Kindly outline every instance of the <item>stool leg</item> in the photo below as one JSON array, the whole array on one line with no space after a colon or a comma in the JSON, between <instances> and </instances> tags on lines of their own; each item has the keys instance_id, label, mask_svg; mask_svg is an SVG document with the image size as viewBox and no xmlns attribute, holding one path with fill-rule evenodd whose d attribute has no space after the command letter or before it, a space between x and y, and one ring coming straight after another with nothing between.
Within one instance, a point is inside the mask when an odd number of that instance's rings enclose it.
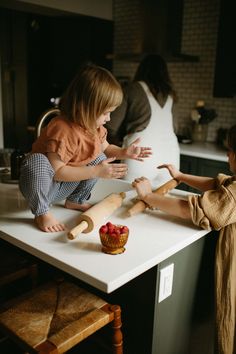
<instances>
[{"instance_id":1,"label":"stool leg","mask_svg":"<svg viewBox=\"0 0 236 354\"><path fill-rule=\"evenodd\" d=\"M122 324L121 319L121 309L119 305L111 305L111 310L114 314L114 319L112 322L113 336L112 340L113 346L113 353L116 354L123 354L123 335L121 329Z\"/></svg>"}]
</instances>

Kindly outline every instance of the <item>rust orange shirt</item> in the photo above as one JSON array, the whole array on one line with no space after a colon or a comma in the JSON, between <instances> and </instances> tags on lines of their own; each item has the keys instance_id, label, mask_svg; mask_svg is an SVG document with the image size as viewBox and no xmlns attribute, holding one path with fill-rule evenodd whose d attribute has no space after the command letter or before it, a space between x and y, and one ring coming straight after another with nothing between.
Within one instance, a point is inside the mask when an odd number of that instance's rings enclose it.
<instances>
[{"instance_id":1,"label":"rust orange shirt","mask_svg":"<svg viewBox=\"0 0 236 354\"><path fill-rule=\"evenodd\" d=\"M71 166L83 166L94 160L102 151L102 143L106 140L107 132L106 128L102 126L98 128L96 133L94 134L83 128L77 124L66 119L60 116L52 119L44 129L43 127L41 134L33 144L31 153L40 153L45 154L52 152L56 152L64 163Z\"/></svg>"}]
</instances>

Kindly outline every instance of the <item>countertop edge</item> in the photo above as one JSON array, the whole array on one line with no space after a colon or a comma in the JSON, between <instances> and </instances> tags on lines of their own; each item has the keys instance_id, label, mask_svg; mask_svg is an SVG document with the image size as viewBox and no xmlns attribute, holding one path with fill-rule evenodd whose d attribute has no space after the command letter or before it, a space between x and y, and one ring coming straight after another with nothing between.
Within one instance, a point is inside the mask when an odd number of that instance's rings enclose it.
<instances>
[{"instance_id":1,"label":"countertop edge","mask_svg":"<svg viewBox=\"0 0 236 354\"><path fill-rule=\"evenodd\" d=\"M205 143L197 143L185 144L181 143L179 144L180 148L180 153L181 155L190 156L218 161L226 162L228 161L227 156L227 151L217 145L218 144L207 142Z\"/></svg>"}]
</instances>

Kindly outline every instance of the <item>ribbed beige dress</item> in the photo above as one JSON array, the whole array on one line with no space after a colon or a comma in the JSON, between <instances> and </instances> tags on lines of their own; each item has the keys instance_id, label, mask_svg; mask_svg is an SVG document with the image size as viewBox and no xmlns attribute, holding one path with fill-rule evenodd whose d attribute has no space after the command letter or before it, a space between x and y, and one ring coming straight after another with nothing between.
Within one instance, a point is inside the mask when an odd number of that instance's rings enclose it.
<instances>
[{"instance_id":1,"label":"ribbed beige dress","mask_svg":"<svg viewBox=\"0 0 236 354\"><path fill-rule=\"evenodd\" d=\"M193 223L205 229L214 230L220 230L219 239L217 245L215 263L216 319L217 335L218 348L219 354L236 354L236 332L235 328L236 324L236 182L234 178L221 174L216 177L216 189L205 192L202 196L189 196L189 202Z\"/></svg>"}]
</instances>

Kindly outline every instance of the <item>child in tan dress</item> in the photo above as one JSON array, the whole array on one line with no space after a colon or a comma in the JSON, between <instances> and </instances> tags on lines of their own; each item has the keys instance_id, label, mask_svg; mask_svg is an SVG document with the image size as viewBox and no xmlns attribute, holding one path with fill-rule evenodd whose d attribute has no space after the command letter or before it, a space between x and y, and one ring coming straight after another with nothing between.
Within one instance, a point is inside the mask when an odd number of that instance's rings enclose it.
<instances>
[{"instance_id":1,"label":"child in tan dress","mask_svg":"<svg viewBox=\"0 0 236 354\"><path fill-rule=\"evenodd\" d=\"M236 324L236 124L230 128L228 135L228 159L229 167L234 176L228 176L220 174L215 178L196 176L180 172L172 165L165 164L158 168L167 168L171 176L181 182L198 189L203 192L201 195L190 195L187 200L183 200L176 198L172 198L152 193L151 185L148 179L144 177L138 178L134 180L133 185L136 188L139 198L151 207L155 207L167 213L183 218L191 220L196 225L209 230L219 230L219 239L217 244L215 268L216 298L216 316L218 351L219 354L236 354L236 332L235 328Z\"/></svg>"},{"instance_id":2,"label":"child in tan dress","mask_svg":"<svg viewBox=\"0 0 236 354\"><path fill-rule=\"evenodd\" d=\"M152 153L149 147L139 147L139 140L135 140L125 149L109 144L106 139L107 131L104 125L110 118L110 114L122 102L122 91L118 82L108 70L94 65L86 65L80 70L67 89L60 102L60 115L50 121L33 145L31 152L24 161L21 168L19 184L21 192L27 200L32 212L35 216L35 222L39 229L46 232L53 232L65 230L65 225L56 219L49 211L51 203L65 199L65 208L76 209L84 211L91 206L88 201L92 189L98 178L122 178L127 172L127 165L113 162L117 160L129 158L141 161Z\"/></svg>"}]
</instances>

